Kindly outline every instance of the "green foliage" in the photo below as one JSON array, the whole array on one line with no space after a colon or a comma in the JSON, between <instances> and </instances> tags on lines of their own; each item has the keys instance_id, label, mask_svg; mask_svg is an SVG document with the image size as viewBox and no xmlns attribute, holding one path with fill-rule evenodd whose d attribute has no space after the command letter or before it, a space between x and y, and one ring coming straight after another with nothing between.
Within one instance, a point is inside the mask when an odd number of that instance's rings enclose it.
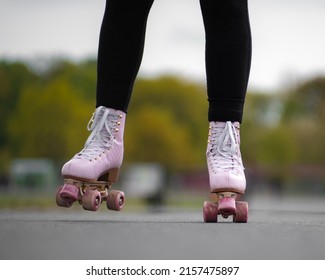
<instances>
[{"instance_id":1,"label":"green foliage","mask_svg":"<svg viewBox=\"0 0 325 280\"><path fill-rule=\"evenodd\" d=\"M125 158L127 162L157 162L172 170L180 170L199 165L198 164L198 160L202 160L200 156L201 150L199 152L192 147L191 142L191 135L186 126L181 125L169 111L150 105L144 105L133 116L128 119L126 128L125 139L126 154Z\"/></svg>"},{"instance_id":2,"label":"green foliage","mask_svg":"<svg viewBox=\"0 0 325 280\"><path fill-rule=\"evenodd\" d=\"M169 169L184 169L202 166L205 162L206 137L208 132L207 107L206 95L202 86L187 81L172 77L162 77L152 80L139 79L136 84L131 104L129 109L126 134L126 160L133 161L156 161L162 163Z\"/></svg>"},{"instance_id":3,"label":"green foliage","mask_svg":"<svg viewBox=\"0 0 325 280\"><path fill-rule=\"evenodd\" d=\"M284 108L283 115L283 121L291 121L293 122L298 121L305 119L311 119L317 122L325 119L325 77L317 77L304 83L293 89L288 93Z\"/></svg>"},{"instance_id":4,"label":"green foliage","mask_svg":"<svg viewBox=\"0 0 325 280\"><path fill-rule=\"evenodd\" d=\"M325 77L317 77L305 82L287 93L282 116L282 122L287 124L288 127L290 127L292 135L294 135L296 144L299 148L299 153L297 158L297 162L302 163L311 163L321 165L325 165L325 150L323 147L325 140L324 122L325 116Z\"/></svg>"},{"instance_id":5,"label":"green foliage","mask_svg":"<svg viewBox=\"0 0 325 280\"><path fill-rule=\"evenodd\" d=\"M1 118L0 141L0 151L7 145L8 141L8 135L6 129L8 125L7 123L11 116L13 108L15 108L21 92L24 87L36 81L36 75L35 75L29 71L26 65L20 62L14 62L10 63L5 61L0 61L0 114Z\"/></svg>"},{"instance_id":6,"label":"green foliage","mask_svg":"<svg viewBox=\"0 0 325 280\"><path fill-rule=\"evenodd\" d=\"M27 87L22 93L17 106L9 122L9 131L12 155L16 157L48 157L54 160L59 160L65 157L74 150L80 149L87 135L84 128L89 115L92 110L92 106L78 97L78 92L68 84L62 81L60 82L56 81L55 83L49 83L45 85L40 85Z\"/></svg>"},{"instance_id":7,"label":"green foliage","mask_svg":"<svg viewBox=\"0 0 325 280\"><path fill-rule=\"evenodd\" d=\"M96 87L96 62L93 60L87 60L76 64L66 61L60 61L53 62L53 64L43 76L43 80L47 82L55 83L55 81L68 84L75 90L78 91L78 98L94 103L94 94Z\"/></svg>"}]
</instances>

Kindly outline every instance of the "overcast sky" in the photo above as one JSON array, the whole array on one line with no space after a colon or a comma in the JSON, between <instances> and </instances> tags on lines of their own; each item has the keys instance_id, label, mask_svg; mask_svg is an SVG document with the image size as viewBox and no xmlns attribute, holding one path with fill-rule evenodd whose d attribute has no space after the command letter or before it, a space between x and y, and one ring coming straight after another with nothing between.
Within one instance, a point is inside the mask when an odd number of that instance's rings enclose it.
<instances>
[{"instance_id":1,"label":"overcast sky","mask_svg":"<svg viewBox=\"0 0 325 280\"><path fill-rule=\"evenodd\" d=\"M253 40L253 59L249 86L254 89L273 90L296 81L301 78L310 77L317 74L325 74L325 0L249 0L250 17ZM99 32L106 0L0 0L0 58L32 58L52 56L63 56L77 59L89 56L95 57L97 53ZM204 33L202 19L198 0L155 0L149 17L144 58L140 72L144 75L155 75L161 73L170 72L191 77L195 79L205 79L204 56Z\"/></svg>"}]
</instances>

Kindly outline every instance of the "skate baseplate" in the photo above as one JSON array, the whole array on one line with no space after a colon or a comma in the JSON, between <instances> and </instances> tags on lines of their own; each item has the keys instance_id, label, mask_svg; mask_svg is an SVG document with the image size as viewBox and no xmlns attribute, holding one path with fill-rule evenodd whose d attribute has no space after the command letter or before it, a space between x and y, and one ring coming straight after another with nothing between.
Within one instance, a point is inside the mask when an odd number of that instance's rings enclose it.
<instances>
[{"instance_id":1,"label":"skate baseplate","mask_svg":"<svg viewBox=\"0 0 325 280\"><path fill-rule=\"evenodd\" d=\"M218 215L220 215L226 219L230 216L234 217L233 218L233 222L238 223L247 223L248 219L248 203L244 201L237 201L239 194L232 192L221 192L216 194L217 197L215 201L205 201L203 207L203 214L204 222L209 223L214 223L218 222Z\"/></svg>"},{"instance_id":2,"label":"skate baseplate","mask_svg":"<svg viewBox=\"0 0 325 280\"><path fill-rule=\"evenodd\" d=\"M111 187L112 183L105 181L97 181L89 182L71 179L64 179L64 185L58 188L56 195L56 202L58 206L70 208L74 202L78 201L82 206L85 210L93 211L97 211L103 201L106 201L106 205L108 209L112 210L119 211L123 208L125 201L125 196L122 191L114 190Z\"/></svg>"}]
</instances>

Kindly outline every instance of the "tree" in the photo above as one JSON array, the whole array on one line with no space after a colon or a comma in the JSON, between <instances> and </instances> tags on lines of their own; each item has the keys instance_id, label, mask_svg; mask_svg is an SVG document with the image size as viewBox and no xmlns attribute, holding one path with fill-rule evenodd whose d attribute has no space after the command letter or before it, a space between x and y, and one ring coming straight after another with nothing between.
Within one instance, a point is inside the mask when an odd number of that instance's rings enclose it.
<instances>
[{"instance_id":1,"label":"tree","mask_svg":"<svg viewBox=\"0 0 325 280\"><path fill-rule=\"evenodd\" d=\"M283 120L288 121L295 121L308 118L318 122L325 119L325 77L317 77L307 81L299 85L295 88L291 89L287 95L287 99L285 105L283 115Z\"/></svg>"},{"instance_id":2,"label":"tree","mask_svg":"<svg viewBox=\"0 0 325 280\"><path fill-rule=\"evenodd\" d=\"M18 62L0 61L0 113L1 119L0 140L0 178L2 173L7 171L11 156L10 154L9 147L10 143L8 135L8 123L12 116L22 90L26 85L32 84L37 81L37 76L29 70L29 69L23 62Z\"/></svg>"},{"instance_id":3,"label":"tree","mask_svg":"<svg viewBox=\"0 0 325 280\"><path fill-rule=\"evenodd\" d=\"M125 156L126 162L156 162L162 165L169 170L183 170L198 164L198 152L193 149L189 140L190 136L189 132L186 127L175 121L174 116L168 111L148 105L144 105L127 120L125 136Z\"/></svg>"},{"instance_id":4,"label":"tree","mask_svg":"<svg viewBox=\"0 0 325 280\"><path fill-rule=\"evenodd\" d=\"M325 151L323 147L325 140L324 124L323 124L325 117L325 77L317 77L307 81L290 90L287 95L283 113L282 120L288 127L291 131L296 143L300 147L297 161L301 163L318 164L325 164Z\"/></svg>"},{"instance_id":5,"label":"tree","mask_svg":"<svg viewBox=\"0 0 325 280\"><path fill-rule=\"evenodd\" d=\"M81 148L88 134L85 127L90 114L93 110L92 105L81 100L77 91L64 81L57 81L44 85L30 86L25 88L20 96L18 104L9 122L9 134L11 143L12 155L16 157L47 157L59 161L74 153Z\"/></svg>"},{"instance_id":6,"label":"tree","mask_svg":"<svg viewBox=\"0 0 325 280\"><path fill-rule=\"evenodd\" d=\"M134 92L129 109L126 134L127 148L131 155L126 154L126 159L135 161L146 157L146 162L150 158L154 161L162 161L167 169L187 169L195 167L201 167L205 162L205 153L208 128L206 94L203 87L198 84L188 82L179 78L165 76L154 79L139 79L136 84ZM137 147L133 148L135 142ZM134 139L138 139L136 143ZM150 153L148 145L150 145Z\"/></svg>"},{"instance_id":7,"label":"tree","mask_svg":"<svg viewBox=\"0 0 325 280\"><path fill-rule=\"evenodd\" d=\"M22 89L27 85L35 83L37 79L36 75L29 70L26 65L20 62L16 62L0 61L0 113L2 120L2 128L0 131L0 151L8 141L7 136L7 122L10 118L13 110L16 106L18 100Z\"/></svg>"}]
</instances>

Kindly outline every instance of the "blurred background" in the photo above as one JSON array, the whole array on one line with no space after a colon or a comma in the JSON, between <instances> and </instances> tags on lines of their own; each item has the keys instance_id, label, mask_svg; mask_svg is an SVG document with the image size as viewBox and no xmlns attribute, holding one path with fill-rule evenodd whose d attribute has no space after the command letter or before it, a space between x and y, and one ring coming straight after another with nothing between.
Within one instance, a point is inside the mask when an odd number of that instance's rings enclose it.
<instances>
[{"instance_id":1,"label":"blurred background","mask_svg":"<svg viewBox=\"0 0 325 280\"><path fill-rule=\"evenodd\" d=\"M55 207L55 191L62 182L60 171L62 164L81 150L88 135L86 126L95 107L96 61L99 32L105 5L105 0L90 1L86 0L53 1L35 0L0 0L0 113L1 119L0 142L0 208ZM247 176L248 196L260 195L266 197L310 196L325 197L325 131L323 122L325 115L325 36L322 36L325 23L325 2L321 0L249 0L253 46L252 68L241 133L243 158ZM129 110L125 135L125 160L117 188L124 189L131 204L155 206L172 205L201 207L204 199L208 196L208 177L205 154L208 129L204 58L204 30L198 0L156 0L149 16L146 45L143 61Z\"/></svg>"}]
</instances>

